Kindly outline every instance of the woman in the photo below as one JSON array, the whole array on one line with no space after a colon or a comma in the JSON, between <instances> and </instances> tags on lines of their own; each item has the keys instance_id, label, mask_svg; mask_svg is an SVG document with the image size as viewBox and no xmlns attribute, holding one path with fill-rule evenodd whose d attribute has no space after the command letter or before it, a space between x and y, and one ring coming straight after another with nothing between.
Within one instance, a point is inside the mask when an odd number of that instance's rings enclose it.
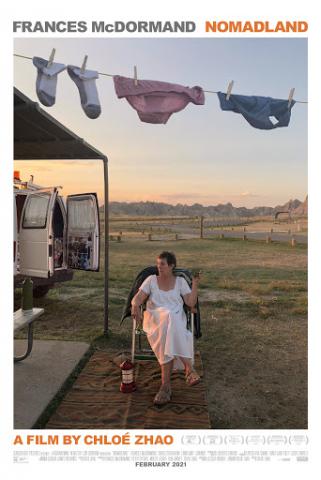
<instances>
[{"instance_id":1,"label":"woman","mask_svg":"<svg viewBox=\"0 0 321 480\"><path fill-rule=\"evenodd\" d=\"M199 280L199 275L193 277L191 290L183 277L175 276L173 271L176 266L176 258L174 254L166 251L160 254L157 259L158 276L152 275L145 279L131 303L132 307L132 316L140 323L140 306L148 299L144 316L143 328L147 335L148 340L160 364L162 383L159 391L154 398L154 404L162 405L170 401L171 395L171 372L173 368L185 370L186 382L191 386L199 383L200 377L192 367L193 343L192 333L187 328L187 320L183 307L184 303L193 308L197 301L197 291Z\"/></svg>"}]
</instances>

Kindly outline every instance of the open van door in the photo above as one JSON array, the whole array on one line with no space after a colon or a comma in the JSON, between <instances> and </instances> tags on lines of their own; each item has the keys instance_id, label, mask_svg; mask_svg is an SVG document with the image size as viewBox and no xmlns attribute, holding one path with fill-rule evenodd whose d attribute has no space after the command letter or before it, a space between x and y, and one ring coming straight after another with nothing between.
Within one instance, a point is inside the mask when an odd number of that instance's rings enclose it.
<instances>
[{"instance_id":1,"label":"open van door","mask_svg":"<svg viewBox=\"0 0 321 480\"><path fill-rule=\"evenodd\" d=\"M52 215L57 193L57 188L38 190L28 194L23 207L21 218L19 237L19 246L20 274L24 275L44 278L48 278L54 274L53 249Z\"/></svg>"},{"instance_id":2,"label":"open van door","mask_svg":"<svg viewBox=\"0 0 321 480\"><path fill-rule=\"evenodd\" d=\"M99 258L100 254L99 241L100 234L99 215L99 210L97 196L95 193L88 193L84 194L70 195L67 198L67 246L68 268L95 271L99 271Z\"/></svg>"}]
</instances>

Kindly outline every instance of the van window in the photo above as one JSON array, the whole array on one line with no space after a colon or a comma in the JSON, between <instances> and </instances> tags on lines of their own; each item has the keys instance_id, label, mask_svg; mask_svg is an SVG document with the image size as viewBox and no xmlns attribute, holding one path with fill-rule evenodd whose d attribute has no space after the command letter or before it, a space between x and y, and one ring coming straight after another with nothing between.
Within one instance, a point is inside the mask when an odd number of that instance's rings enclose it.
<instances>
[{"instance_id":1,"label":"van window","mask_svg":"<svg viewBox=\"0 0 321 480\"><path fill-rule=\"evenodd\" d=\"M39 195L32 194L27 200L26 207L24 212L23 225L22 223L23 228L45 228L46 226L47 215L50 196L49 194L37 194Z\"/></svg>"},{"instance_id":2,"label":"van window","mask_svg":"<svg viewBox=\"0 0 321 480\"><path fill-rule=\"evenodd\" d=\"M80 229L93 230L95 227L95 212L93 200L90 198L78 198L80 199L73 198L71 202L68 205L68 221L69 229Z\"/></svg>"}]
</instances>

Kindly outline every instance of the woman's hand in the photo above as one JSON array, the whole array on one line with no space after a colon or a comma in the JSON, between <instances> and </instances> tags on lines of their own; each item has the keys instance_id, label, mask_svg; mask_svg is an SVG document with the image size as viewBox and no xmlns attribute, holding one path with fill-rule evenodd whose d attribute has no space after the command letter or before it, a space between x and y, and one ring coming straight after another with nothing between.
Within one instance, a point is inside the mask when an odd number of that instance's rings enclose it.
<instances>
[{"instance_id":1,"label":"woman's hand","mask_svg":"<svg viewBox=\"0 0 321 480\"><path fill-rule=\"evenodd\" d=\"M141 327L142 325L141 310L140 306L139 306L135 304L133 305L132 303L131 309L131 313L132 317L136 320L136 325L137 327Z\"/></svg>"},{"instance_id":2,"label":"woman's hand","mask_svg":"<svg viewBox=\"0 0 321 480\"><path fill-rule=\"evenodd\" d=\"M193 274L192 281L192 286L195 286L197 288L199 284L201 277L201 271L196 272L198 273Z\"/></svg>"},{"instance_id":3,"label":"woman's hand","mask_svg":"<svg viewBox=\"0 0 321 480\"><path fill-rule=\"evenodd\" d=\"M192 286L191 293L187 294L183 296L185 304L191 308L192 308L196 305L197 301L198 289L198 285L200 281L200 271L197 271L199 272L193 274L192 281Z\"/></svg>"},{"instance_id":4,"label":"woman's hand","mask_svg":"<svg viewBox=\"0 0 321 480\"><path fill-rule=\"evenodd\" d=\"M141 314L140 307L138 305L134 304L132 304L131 309L131 313L132 317L134 317L137 321L140 318Z\"/></svg>"},{"instance_id":5,"label":"woman's hand","mask_svg":"<svg viewBox=\"0 0 321 480\"><path fill-rule=\"evenodd\" d=\"M140 309L141 306L149 296L146 294L141 290L139 290L133 298L131 302L131 314L134 319L135 317L136 323L137 321L137 326L142 326L141 307Z\"/></svg>"}]
</instances>

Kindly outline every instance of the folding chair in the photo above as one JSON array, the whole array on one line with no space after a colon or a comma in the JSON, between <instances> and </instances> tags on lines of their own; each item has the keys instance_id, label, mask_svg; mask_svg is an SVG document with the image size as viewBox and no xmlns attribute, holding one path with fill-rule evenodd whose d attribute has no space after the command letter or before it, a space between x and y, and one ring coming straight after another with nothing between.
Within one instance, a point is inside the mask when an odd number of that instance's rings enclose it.
<instances>
[{"instance_id":1,"label":"folding chair","mask_svg":"<svg viewBox=\"0 0 321 480\"><path fill-rule=\"evenodd\" d=\"M131 358L133 363L135 359L147 360L145 359L156 359L156 358L153 352L150 348L147 349L142 347L142 337L147 335L146 334L143 329L137 325L136 319L132 318L133 323L132 326L132 337ZM133 286L129 294L126 305L123 312L121 322L127 317L131 316L130 309L131 311L131 301L134 296L145 279L150 275L158 273L157 267L152 266L144 268L137 276ZM197 299L196 308L190 309L188 306L184 304L184 308L187 319L187 327L192 333L193 343L192 358L192 362L194 365L194 334L198 339L201 335L200 326L200 315L198 301ZM188 269L176 268L174 274L178 276L182 276L187 282L190 287L192 283L192 274ZM144 311L146 307L146 303L141 306L141 318L143 319ZM138 350L136 353L136 338L138 335ZM197 330L195 331L195 325L197 325Z\"/></svg>"},{"instance_id":2,"label":"folding chair","mask_svg":"<svg viewBox=\"0 0 321 480\"><path fill-rule=\"evenodd\" d=\"M146 349L142 348L142 336L147 336L143 329L143 318L146 305L145 303L141 308L142 327L137 325L137 320L132 317L133 324L132 327L132 337L131 360L133 364L135 360L156 360L154 353L151 348ZM187 323L186 327L191 331L192 335L192 365L194 365L194 321L195 309L191 309L186 306L188 308L187 313ZM138 335L138 352L136 352L136 338Z\"/></svg>"}]
</instances>

